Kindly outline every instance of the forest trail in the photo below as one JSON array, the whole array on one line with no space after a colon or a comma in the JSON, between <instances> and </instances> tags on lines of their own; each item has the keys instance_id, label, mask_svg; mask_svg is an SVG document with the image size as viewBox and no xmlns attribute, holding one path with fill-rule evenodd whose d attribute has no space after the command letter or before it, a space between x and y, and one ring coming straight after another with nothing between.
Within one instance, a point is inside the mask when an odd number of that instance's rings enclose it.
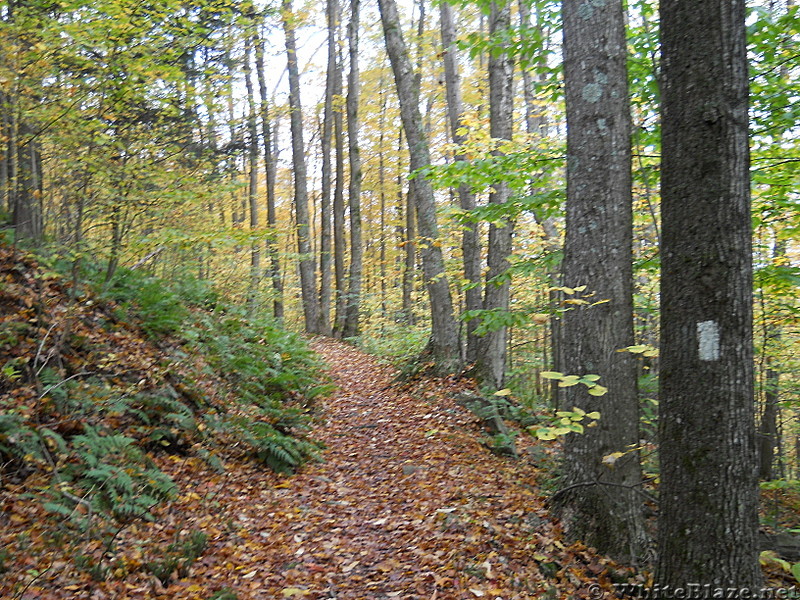
<instances>
[{"instance_id":1,"label":"forest trail","mask_svg":"<svg viewBox=\"0 0 800 600\"><path fill-rule=\"evenodd\" d=\"M307 465L298 474L271 484L247 468L225 477L231 485L219 495L228 529L192 570L214 570L213 578L225 577L240 598L304 598L440 600L470 598L516 599L585 597L587 577L606 571L609 562L582 549L564 547L535 487L537 472L529 460L514 461L492 455L481 443L477 419L453 402L452 394L467 385L447 379L406 386L394 382L395 371L347 344L318 338L312 345L328 364L337 390L323 402L324 424L313 433L327 445L323 462ZM177 586L168 589L177 598Z\"/></svg>"}]
</instances>

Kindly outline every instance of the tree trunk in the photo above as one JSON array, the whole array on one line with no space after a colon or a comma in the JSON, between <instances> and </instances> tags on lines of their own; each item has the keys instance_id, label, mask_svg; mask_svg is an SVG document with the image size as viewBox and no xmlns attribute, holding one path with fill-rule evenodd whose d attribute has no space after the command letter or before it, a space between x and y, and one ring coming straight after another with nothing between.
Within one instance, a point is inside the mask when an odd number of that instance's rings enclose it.
<instances>
[{"instance_id":1,"label":"tree trunk","mask_svg":"<svg viewBox=\"0 0 800 600\"><path fill-rule=\"evenodd\" d=\"M647 541L639 492L641 477L638 451L638 407L636 375L632 354L618 351L633 344L632 271L632 212L630 124L626 68L626 47L624 14L621 0L589 5L580 0L565 0L562 4L567 138L567 182L566 233L563 267L565 285L571 288L586 286L586 290L567 297L572 301L563 317L563 346L564 372L569 375L600 375L600 384L609 390L604 396L592 396L582 384L566 388L566 407L600 412L599 424L581 434L569 434L564 443L563 486L556 502L570 538L581 539L603 553L631 562L643 556ZM624 453L611 466L603 459L615 452Z\"/></svg>"},{"instance_id":2,"label":"tree trunk","mask_svg":"<svg viewBox=\"0 0 800 600\"><path fill-rule=\"evenodd\" d=\"M411 182L416 205L417 221L421 238L423 271L431 306L432 330L430 349L438 369L442 372L456 372L460 367L460 347L451 294L446 276L437 225L435 199L431 185L426 178L417 175ZM407 48L402 35L395 0L379 0L379 5L387 52L391 62L400 105L401 117L408 145L412 173L431 164L428 141L424 131L422 117L419 110L419 78L413 71Z\"/></svg>"},{"instance_id":3,"label":"tree trunk","mask_svg":"<svg viewBox=\"0 0 800 600\"><path fill-rule=\"evenodd\" d=\"M402 316L404 323L410 326L416 325L416 319L414 309L414 292L417 267L417 252L415 206L412 187L410 186L404 195L403 190L403 181L402 158L400 153L403 143L403 131L401 127L398 134L398 144L397 167L398 210L404 226L399 224L398 228L403 246L403 265L401 289L402 293Z\"/></svg>"},{"instance_id":4,"label":"tree trunk","mask_svg":"<svg viewBox=\"0 0 800 600\"><path fill-rule=\"evenodd\" d=\"M319 314L319 300L316 289L315 261L312 252L309 228L310 222L308 206L307 179L304 149L302 113L300 99L300 78L297 62L294 19L296 18L292 11L291 0L282 0L282 16L286 40L290 94L289 98L294 180L294 199L296 220L302 300L306 333L319 333L320 329Z\"/></svg>"},{"instance_id":5,"label":"tree trunk","mask_svg":"<svg viewBox=\"0 0 800 600\"><path fill-rule=\"evenodd\" d=\"M341 106L335 106L334 111L334 141L336 153L336 176L333 197L334 245L334 271L336 294L336 308L334 328L334 336L341 338L345 324L347 300L347 278L345 260L347 244L345 226L345 217L346 209L344 195L345 172L344 163L344 135L343 112ZM337 63L334 75L334 97L341 97L343 93L342 58L337 49Z\"/></svg>"},{"instance_id":6,"label":"tree trunk","mask_svg":"<svg viewBox=\"0 0 800 600\"><path fill-rule=\"evenodd\" d=\"M440 5L440 19L447 102L451 139L456 146L462 146L466 141L466 136L459 132L463 111L461 88L461 77L458 69L457 40L452 6L443 1ZM462 250L464 270L464 277L468 285L464 293L464 304L467 311L481 310L483 301L479 284L481 279L481 253L478 224L470 220L463 225L462 240ZM466 323L466 363L473 363L478 359L479 338L473 333L479 322L475 318ZM460 208L467 212L476 208L476 198L469 185L463 184L458 187L458 193ZM460 152L453 156L453 161L463 161L468 158Z\"/></svg>"},{"instance_id":7,"label":"tree trunk","mask_svg":"<svg viewBox=\"0 0 800 600\"><path fill-rule=\"evenodd\" d=\"M507 50L507 44L499 42L510 30L510 5L501 0L492 2L489 23L489 37L502 47L502 51L493 50L490 54L488 66L489 74L490 133L496 144L512 139L513 119L513 62ZM489 229L486 281L483 300L483 310L504 312L508 310L510 297L510 279L507 274L510 265L508 258L512 252L514 221L508 216L502 226L492 223ZM491 327L479 342L480 350L476 360L476 372L479 380L497 389L503 387L507 354L507 327ZM489 200L491 204L504 205L510 198L510 188L506 181L499 181L493 184ZM497 157L502 156L502 150L498 148L492 152Z\"/></svg>"},{"instance_id":8,"label":"tree trunk","mask_svg":"<svg viewBox=\"0 0 800 600\"><path fill-rule=\"evenodd\" d=\"M706 585L755 590L762 581L757 557L758 497L754 416L751 223L749 190L748 91L744 0L661 0L662 79L662 238L660 411L659 422L661 477L659 512L659 555L655 581L662 586Z\"/></svg>"},{"instance_id":9,"label":"tree trunk","mask_svg":"<svg viewBox=\"0 0 800 600\"><path fill-rule=\"evenodd\" d=\"M40 154L33 130L29 124L16 118L12 113L12 133L10 141L12 192L13 203L12 210L12 222L15 232L15 243L23 242L37 246L41 243L43 234L42 209L41 203L42 189L42 176Z\"/></svg>"},{"instance_id":10,"label":"tree trunk","mask_svg":"<svg viewBox=\"0 0 800 600\"><path fill-rule=\"evenodd\" d=\"M762 310L762 315L764 331L762 349L764 370L763 377L763 409L761 413L758 428L759 479L767 481L774 478L775 451L780 447L779 427L780 413L780 365L775 361L775 357L770 354L771 349L779 344L782 336L780 326L776 323L768 321L766 310ZM786 240L778 239L775 244L773 252L773 261L778 264L782 264L786 258ZM764 291L760 291L763 299Z\"/></svg>"},{"instance_id":11,"label":"tree trunk","mask_svg":"<svg viewBox=\"0 0 800 600\"><path fill-rule=\"evenodd\" d=\"M270 261L269 274L272 283L273 303L273 316L279 320L283 318L283 286L281 277L280 260L276 238L277 234L277 223L275 195L277 151L277 135L272 129L264 65L264 41L263 36L259 34L256 41L255 53L256 57L256 65L261 105L260 109L261 125L264 148L264 159L267 201L267 223L270 233L266 246L266 251Z\"/></svg>"},{"instance_id":12,"label":"tree trunk","mask_svg":"<svg viewBox=\"0 0 800 600\"><path fill-rule=\"evenodd\" d=\"M325 335L331 335L330 310L332 279L331 261L332 255L332 219L331 215L332 175L333 117L334 83L337 67L337 31L339 19L338 0L328 0L326 14L328 32L327 47L327 62L321 147L322 152L320 213L321 220L320 235L320 316L322 331Z\"/></svg>"},{"instance_id":13,"label":"tree trunk","mask_svg":"<svg viewBox=\"0 0 800 600\"><path fill-rule=\"evenodd\" d=\"M361 203L360 199L362 174L360 157L358 107L360 89L358 57L359 15L359 0L351 0L351 17L348 30L350 69L348 74L346 106L347 113L348 151L350 174L348 191L350 215L350 265L343 337L348 338L359 334L359 317L362 275L363 252L361 236Z\"/></svg>"},{"instance_id":14,"label":"tree trunk","mask_svg":"<svg viewBox=\"0 0 800 600\"><path fill-rule=\"evenodd\" d=\"M244 70L248 109L247 120L248 142L248 193L249 225L251 234L255 234L259 229L258 208L258 175L257 171L258 157L258 134L255 97L252 73L252 67L253 35L248 33L245 44ZM255 312L261 277L261 252L260 243L252 240L250 254L251 261L250 268L250 280L248 294L248 309L251 313Z\"/></svg>"},{"instance_id":15,"label":"tree trunk","mask_svg":"<svg viewBox=\"0 0 800 600\"><path fill-rule=\"evenodd\" d=\"M547 134L548 119L541 107L537 107L535 82L532 76L533 68L521 68L522 84L525 109L526 132L536 140L545 138ZM559 372L563 369L560 358L560 321L557 310L562 299L559 291L552 288L549 292L549 306L553 314L548 323L551 352L548 357L548 344L543 344L542 365L549 365L551 370ZM535 220L541 227L547 252L561 252L561 239L553 217L547 217L534 213ZM534 31L534 26L531 21L531 10L528 0L518 0L520 26L522 33ZM561 283L560 270L558 266L552 266L546 271L550 287L559 287ZM558 399L560 391L557 380L552 380L548 390L553 409L559 410ZM537 179L541 174L535 173L531 176L530 194L537 194ZM543 53L536 68L546 69L546 53ZM537 25L535 30L537 35L544 36L542 29Z\"/></svg>"}]
</instances>

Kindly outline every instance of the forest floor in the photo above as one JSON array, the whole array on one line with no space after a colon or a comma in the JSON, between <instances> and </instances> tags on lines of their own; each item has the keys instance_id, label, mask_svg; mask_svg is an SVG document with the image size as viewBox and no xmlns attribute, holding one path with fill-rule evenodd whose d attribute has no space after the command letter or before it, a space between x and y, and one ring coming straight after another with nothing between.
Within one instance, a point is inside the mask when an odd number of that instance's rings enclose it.
<instances>
[{"instance_id":1,"label":"forest floor","mask_svg":"<svg viewBox=\"0 0 800 600\"><path fill-rule=\"evenodd\" d=\"M164 589L151 579L147 584L157 598L191 598L214 583L235 589L239 599L305 598L438 600L472 598L515 599L600 597L591 583L601 582L608 589L613 563L581 546L565 546L536 486L539 472L530 459L515 460L492 455L482 443L478 419L453 402L453 395L469 384L449 379L423 380L408 385L395 382L395 371L349 345L319 338L312 345L327 363L337 390L319 406L324 422L313 434L327 446L322 462L309 464L293 477L278 477L243 463L221 475L210 472L181 476L183 505L170 510L176 528L201 527L214 540L188 576ZM128 597L136 597L145 590L128 589Z\"/></svg>"},{"instance_id":2,"label":"forest floor","mask_svg":"<svg viewBox=\"0 0 800 600\"><path fill-rule=\"evenodd\" d=\"M9 483L2 492L3 510L0 514L5 542L24 540L28 552L13 546L0 577L0 598L20 600L107 599L233 600L303 598L440 600L483 598L499 600L613 597L611 581L631 581L634 573L580 545L566 545L537 486L542 473L536 462L551 460L554 449L546 443L519 439L520 460L493 455L485 445L479 419L455 403L454 396L471 385L466 379L421 379L404 383L396 380L397 371L345 343L319 338L311 345L325 359L336 390L318 403L319 424L311 434L326 445L321 461L307 464L294 476L278 475L245 458L227 457L222 472L196 457L157 453L153 459L178 484L179 498L153 510L156 520L127 523L113 534L113 554L100 539L82 542L81 552L107 567L101 577L76 567L74 559L48 541L44 510ZM193 531L203 531L209 538L199 558L162 581L152 574L154 561L169 554L169 546L187 540Z\"/></svg>"}]
</instances>

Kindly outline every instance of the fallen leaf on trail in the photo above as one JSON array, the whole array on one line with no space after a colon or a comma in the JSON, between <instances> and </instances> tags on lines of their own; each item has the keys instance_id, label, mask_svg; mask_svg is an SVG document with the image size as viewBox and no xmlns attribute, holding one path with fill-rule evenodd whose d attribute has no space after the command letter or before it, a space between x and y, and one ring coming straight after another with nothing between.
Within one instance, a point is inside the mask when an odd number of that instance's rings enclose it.
<instances>
[{"instance_id":1,"label":"fallen leaf on trail","mask_svg":"<svg viewBox=\"0 0 800 600\"><path fill-rule=\"evenodd\" d=\"M359 561L353 561L353 562L347 565L342 568L342 572L347 573L353 570L359 563Z\"/></svg>"}]
</instances>

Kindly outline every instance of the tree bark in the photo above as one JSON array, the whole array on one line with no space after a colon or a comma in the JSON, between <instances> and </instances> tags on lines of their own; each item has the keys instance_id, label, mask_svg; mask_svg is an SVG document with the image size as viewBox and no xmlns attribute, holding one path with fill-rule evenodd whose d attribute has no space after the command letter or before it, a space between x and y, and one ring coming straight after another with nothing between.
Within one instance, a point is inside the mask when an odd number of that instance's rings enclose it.
<instances>
[{"instance_id":1,"label":"tree bark","mask_svg":"<svg viewBox=\"0 0 800 600\"><path fill-rule=\"evenodd\" d=\"M251 234L257 233L259 227L258 208L258 133L255 94L252 73L253 35L248 33L245 44L244 69L248 111L247 118L248 146L248 192L249 226ZM248 294L248 309L252 314L256 309L261 278L261 250L260 243L252 240L250 254L251 261L250 268L250 280Z\"/></svg>"},{"instance_id":2,"label":"tree bark","mask_svg":"<svg viewBox=\"0 0 800 600\"><path fill-rule=\"evenodd\" d=\"M466 135L460 132L463 107L461 85L461 78L458 68L457 39L452 6L443 0L440 5L440 20L447 103L451 139L456 146L462 146L466 141ZM469 286L464 292L464 303L466 311L474 311L482 308L483 302L480 288L481 274L481 252L478 224L470 220L463 225L462 238L462 257L464 269L464 277ZM479 322L475 318L466 323L466 363L473 363L477 360L479 349L479 337L473 333ZM476 206L476 198L469 185L463 184L458 187L459 207L466 212L472 211ZM453 161L464 161L468 158L462 153L456 153L453 157Z\"/></svg>"},{"instance_id":3,"label":"tree bark","mask_svg":"<svg viewBox=\"0 0 800 600\"><path fill-rule=\"evenodd\" d=\"M347 114L348 152L350 175L348 190L348 196L350 223L350 264L348 280L348 287L343 337L348 338L359 334L359 316L362 279L363 256L360 194L362 176L360 155L358 109L360 90L358 56L359 16L360 4L359 0L351 0L351 15L348 30L350 68L348 73L346 106Z\"/></svg>"},{"instance_id":4,"label":"tree bark","mask_svg":"<svg viewBox=\"0 0 800 600\"><path fill-rule=\"evenodd\" d=\"M347 297L347 276L345 260L347 245L345 226L346 207L344 198L345 170L344 155L345 157L343 111L340 105L334 108L334 141L336 153L336 176L333 197L334 245L334 273L336 293L336 308L334 328L334 336L341 338L344 328L346 315ZM337 49L337 65L334 75L334 96L342 96L343 92L342 57Z\"/></svg>"},{"instance_id":5,"label":"tree bark","mask_svg":"<svg viewBox=\"0 0 800 600\"><path fill-rule=\"evenodd\" d=\"M300 77L297 63L294 16L290 0L282 0L282 18L285 33L290 91L290 118L294 180L294 195L302 300L306 333L320 333L320 313L316 285L315 261L313 256L309 229L310 223L308 204L307 177L304 148L302 114L300 98Z\"/></svg>"},{"instance_id":6,"label":"tree bark","mask_svg":"<svg viewBox=\"0 0 800 600\"><path fill-rule=\"evenodd\" d=\"M752 307L752 267L748 132L748 78L744 0L661 0L662 84L662 239L660 413L659 420L661 476L659 511L659 554L655 581L661 585L681 586L689 583L754 590L761 584L757 542L758 504L754 410Z\"/></svg>"},{"instance_id":7,"label":"tree bark","mask_svg":"<svg viewBox=\"0 0 800 600\"><path fill-rule=\"evenodd\" d=\"M321 222L320 233L320 316L322 331L325 335L331 335L330 306L332 290L332 271L331 267L332 249L332 212L331 208L332 186L332 177L333 117L334 83L337 67L337 31L339 19L339 11L338 0L328 0L326 5L327 33L327 62L321 147L322 153L320 213Z\"/></svg>"},{"instance_id":8,"label":"tree bark","mask_svg":"<svg viewBox=\"0 0 800 600\"><path fill-rule=\"evenodd\" d=\"M562 1L565 90L567 117L567 178L566 233L563 267L565 285L571 288L587 286L584 292L566 298L586 304L568 304L563 317L563 345L564 373L571 375L600 375L600 384L609 390L604 396L591 396L582 384L566 388L566 406L601 412L598 425L580 434L570 433L564 442L563 485L557 505L570 539L581 539L603 553L629 562L643 556L647 541L639 489L641 474L638 451L638 407L636 373L631 353L617 351L633 344L631 147L626 62L625 22L622 1L586 4L581 0ZM624 453L611 467L602 459L615 452Z\"/></svg>"},{"instance_id":9,"label":"tree bark","mask_svg":"<svg viewBox=\"0 0 800 600\"><path fill-rule=\"evenodd\" d=\"M501 45L501 50L495 49L490 53L488 66L489 74L490 134L498 146L504 141L512 139L513 121L513 61L507 49L507 44L499 42L511 27L510 5L503 0L492 2L489 20L489 34L494 43ZM514 222L513 217L508 216L502 226L491 222L489 229L486 282L484 290L483 309L491 311L508 311L510 298L510 279L507 273L510 266L508 259L512 252ZM475 367L478 379L497 389L503 387L507 354L507 327L493 327L481 338ZM507 182L499 181L493 184L489 199L490 203L500 205L506 204L510 197L510 189ZM504 153L501 148L495 148L493 155L499 157Z\"/></svg>"},{"instance_id":10,"label":"tree bark","mask_svg":"<svg viewBox=\"0 0 800 600\"><path fill-rule=\"evenodd\" d=\"M424 278L430 301L432 326L430 349L438 369L442 372L455 372L461 367L460 347L451 294L446 276L438 231L435 200L431 185L424 176L416 176L411 181L417 212L417 221L421 238L421 249ZM392 67L400 105L401 117L410 155L410 166L412 173L431 164L429 148L419 108L419 78L414 72L402 34L395 0L379 0L379 5L387 51Z\"/></svg>"},{"instance_id":11,"label":"tree bark","mask_svg":"<svg viewBox=\"0 0 800 600\"><path fill-rule=\"evenodd\" d=\"M414 310L414 292L417 268L417 242L415 208L413 190L410 185L404 196L403 189L403 176L401 151L404 137L402 127L398 133L398 144L397 167L398 211L404 224L398 226L403 250L403 265L401 289L402 293L402 318L407 325L414 326L417 322Z\"/></svg>"}]
</instances>

